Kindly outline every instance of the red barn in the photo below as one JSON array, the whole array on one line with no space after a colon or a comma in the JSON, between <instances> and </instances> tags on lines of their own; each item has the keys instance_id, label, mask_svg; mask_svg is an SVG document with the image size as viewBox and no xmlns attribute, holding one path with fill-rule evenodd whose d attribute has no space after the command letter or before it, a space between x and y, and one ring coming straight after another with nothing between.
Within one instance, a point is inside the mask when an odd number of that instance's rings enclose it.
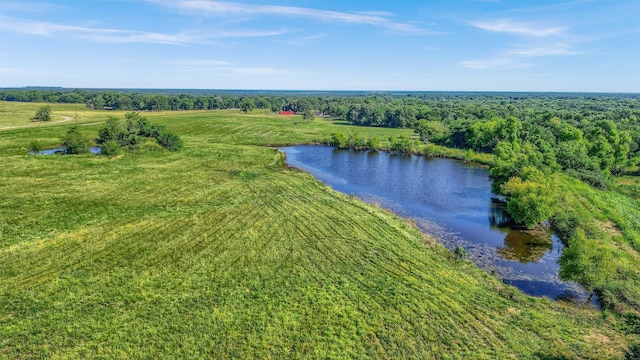
<instances>
[{"instance_id":1,"label":"red barn","mask_svg":"<svg viewBox=\"0 0 640 360\"><path fill-rule=\"evenodd\" d=\"M291 115L295 115L294 111L288 110L286 111L280 111L279 115L285 115L289 116Z\"/></svg>"}]
</instances>

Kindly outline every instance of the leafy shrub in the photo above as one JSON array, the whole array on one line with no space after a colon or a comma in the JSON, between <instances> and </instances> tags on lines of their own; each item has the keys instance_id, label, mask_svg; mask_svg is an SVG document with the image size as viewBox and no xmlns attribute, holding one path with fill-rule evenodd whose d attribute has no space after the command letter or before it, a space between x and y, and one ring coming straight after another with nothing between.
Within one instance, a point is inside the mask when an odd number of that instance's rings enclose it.
<instances>
[{"instance_id":1,"label":"leafy shrub","mask_svg":"<svg viewBox=\"0 0 640 360\"><path fill-rule=\"evenodd\" d=\"M107 120L104 126L99 129L98 133L98 137L96 141L99 145L110 141L118 141L122 140L125 134L125 130L120 122L120 120L114 117L110 116Z\"/></svg>"},{"instance_id":2,"label":"leafy shrub","mask_svg":"<svg viewBox=\"0 0 640 360\"><path fill-rule=\"evenodd\" d=\"M89 141L81 134L77 125L73 125L68 131L67 134L63 137L62 146L65 150L65 154L80 154L89 152Z\"/></svg>"},{"instance_id":3,"label":"leafy shrub","mask_svg":"<svg viewBox=\"0 0 640 360\"><path fill-rule=\"evenodd\" d=\"M410 153L412 150L412 142L409 137L403 134L398 137L393 136L389 138L390 150L393 151L403 153Z\"/></svg>"},{"instance_id":4,"label":"leafy shrub","mask_svg":"<svg viewBox=\"0 0 640 360\"><path fill-rule=\"evenodd\" d=\"M379 149L381 145L381 139L376 136L372 137L367 140L367 147L371 149Z\"/></svg>"},{"instance_id":5,"label":"leafy shrub","mask_svg":"<svg viewBox=\"0 0 640 360\"><path fill-rule=\"evenodd\" d=\"M34 153L38 153L43 150L43 145L37 140L32 140L29 147L29 151Z\"/></svg>"},{"instance_id":6,"label":"leafy shrub","mask_svg":"<svg viewBox=\"0 0 640 360\"><path fill-rule=\"evenodd\" d=\"M118 154L120 149L120 147L116 140L109 140L111 141L104 142L101 147L101 155L109 156L113 156Z\"/></svg>"},{"instance_id":7,"label":"leafy shrub","mask_svg":"<svg viewBox=\"0 0 640 360\"><path fill-rule=\"evenodd\" d=\"M33 121L50 121L51 119L51 110L52 110L51 106L47 105L39 108L35 114L31 119Z\"/></svg>"},{"instance_id":8,"label":"leafy shrub","mask_svg":"<svg viewBox=\"0 0 640 360\"><path fill-rule=\"evenodd\" d=\"M177 134L168 131L164 131L158 136L157 140L159 145L171 151L176 151L182 149L183 145L182 141Z\"/></svg>"},{"instance_id":9,"label":"leafy shrub","mask_svg":"<svg viewBox=\"0 0 640 360\"><path fill-rule=\"evenodd\" d=\"M340 148L346 148L348 145L348 139L346 135L342 133L336 133L338 132L331 134L331 145Z\"/></svg>"},{"instance_id":10,"label":"leafy shrub","mask_svg":"<svg viewBox=\"0 0 640 360\"><path fill-rule=\"evenodd\" d=\"M455 248L454 253L455 256L458 260L466 258L468 254L465 248L459 245Z\"/></svg>"},{"instance_id":11,"label":"leafy shrub","mask_svg":"<svg viewBox=\"0 0 640 360\"><path fill-rule=\"evenodd\" d=\"M570 169L565 172L569 175L587 183L596 188L601 190L605 190L609 188L610 184L609 180L602 172L590 170L583 169L577 170Z\"/></svg>"},{"instance_id":12,"label":"leafy shrub","mask_svg":"<svg viewBox=\"0 0 640 360\"><path fill-rule=\"evenodd\" d=\"M565 209L565 211L558 211L550 220L551 225L553 229L558 235L562 239L568 239L574 236L578 228L580 228L582 224L579 215L572 211Z\"/></svg>"}]
</instances>

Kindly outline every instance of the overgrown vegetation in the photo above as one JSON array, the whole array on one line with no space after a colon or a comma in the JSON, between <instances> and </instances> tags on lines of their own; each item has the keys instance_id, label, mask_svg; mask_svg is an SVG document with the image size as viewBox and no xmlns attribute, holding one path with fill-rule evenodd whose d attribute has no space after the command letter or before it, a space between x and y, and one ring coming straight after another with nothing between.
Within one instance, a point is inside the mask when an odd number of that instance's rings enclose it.
<instances>
[{"instance_id":1,"label":"overgrown vegetation","mask_svg":"<svg viewBox=\"0 0 640 360\"><path fill-rule=\"evenodd\" d=\"M125 123L123 124L118 118L111 116L107 119L105 125L98 130L98 137L96 142L102 146L102 154L107 155L113 155L119 152L118 147L124 147L130 149L135 149L145 142L145 139L155 139L159 145L168 150L175 151L182 149L183 143L178 135L169 131L163 126L153 125L146 118L135 112L130 112L125 114Z\"/></svg>"},{"instance_id":2,"label":"overgrown vegetation","mask_svg":"<svg viewBox=\"0 0 640 360\"><path fill-rule=\"evenodd\" d=\"M66 154L83 154L89 152L89 147L90 143L88 139L81 133L79 128L77 125L73 125L67 132L63 138L61 146Z\"/></svg>"}]
</instances>

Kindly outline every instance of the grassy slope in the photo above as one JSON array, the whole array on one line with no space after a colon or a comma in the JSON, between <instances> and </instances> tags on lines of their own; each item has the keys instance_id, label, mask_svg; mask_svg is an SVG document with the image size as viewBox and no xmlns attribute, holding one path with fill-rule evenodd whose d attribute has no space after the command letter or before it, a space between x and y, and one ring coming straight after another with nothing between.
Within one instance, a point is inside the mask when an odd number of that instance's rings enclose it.
<instances>
[{"instance_id":1,"label":"grassy slope","mask_svg":"<svg viewBox=\"0 0 640 360\"><path fill-rule=\"evenodd\" d=\"M560 206L567 212L573 213L580 221L580 226L584 229L591 240L606 244L606 248L612 253L614 273L602 290L603 299L608 306L628 317L631 322L638 322L640 313L640 204L637 200L621 194L615 191L599 191L573 178L563 177L562 182L562 191L564 195L560 200ZM636 323L637 329L633 330L636 334L640 334L640 323Z\"/></svg>"},{"instance_id":2,"label":"grassy slope","mask_svg":"<svg viewBox=\"0 0 640 360\"><path fill-rule=\"evenodd\" d=\"M292 119L225 112L147 114L152 122L162 123L183 136L187 147L182 152L131 154L112 159L89 156L27 156L23 149L35 137L55 143L69 124L0 131L0 318L0 356L13 359L40 356L84 357L129 357L312 358L375 357L386 358L494 358L554 356L604 358L621 357L625 340L600 313L555 304L522 295L464 261L456 262L439 246L427 246L419 231L387 212L333 191L306 174L283 167L278 152L262 145L306 142L327 137L336 127L325 121L295 126ZM90 123L109 114L83 112L86 134L95 134L98 127ZM397 130L369 129L382 137Z\"/></svg>"}]
</instances>

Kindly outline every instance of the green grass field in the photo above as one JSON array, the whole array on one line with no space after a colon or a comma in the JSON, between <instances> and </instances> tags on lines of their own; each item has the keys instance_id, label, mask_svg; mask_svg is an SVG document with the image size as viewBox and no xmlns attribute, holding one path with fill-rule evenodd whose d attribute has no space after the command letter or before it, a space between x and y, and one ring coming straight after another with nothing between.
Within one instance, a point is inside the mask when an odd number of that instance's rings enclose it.
<instances>
[{"instance_id":1,"label":"green grass field","mask_svg":"<svg viewBox=\"0 0 640 360\"><path fill-rule=\"evenodd\" d=\"M164 125L184 138L185 149L180 152L134 152L115 157L26 155L29 144L34 138L54 147L71 123L29 124L28 118L38 105L0 103L0 126L29 125L0 131L0 358L44 358L452 358L494 359L499 358L622 358L631 338L620 330L619 320L613 315L526 296L466 262L457 260L410 224L387 211L331 190L308 174L283 166L283 154L267 146L325 141L333 131L351 128L320 119L304 125L299 119L234 111L143 113L151 122ZM82 131L93 137L110 112L83 111L78 112ZM384 138L411 130L359 128L361 134ZM74 107L54 105L54 114L74 115Z\"/></svg>"}]
</instances>

